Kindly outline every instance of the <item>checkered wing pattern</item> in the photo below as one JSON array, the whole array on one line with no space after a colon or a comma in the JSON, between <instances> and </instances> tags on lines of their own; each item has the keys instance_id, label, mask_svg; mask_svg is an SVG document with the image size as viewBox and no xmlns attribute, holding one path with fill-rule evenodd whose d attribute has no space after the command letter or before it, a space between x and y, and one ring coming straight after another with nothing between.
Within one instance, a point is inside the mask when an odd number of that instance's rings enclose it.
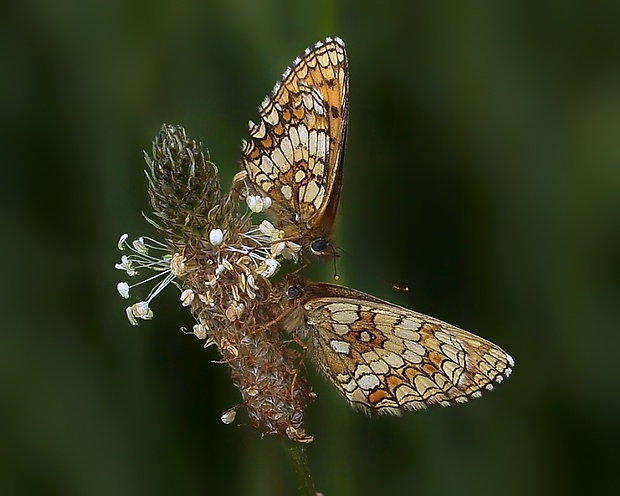
<instances>
[{"instance_id":1,"label":"checkered wing pattern","mask_svg":"<svg viewBox=\"0 0 620 496\"><path fill-rule=\"evenodd\" d=\"M290 329L307 339L309 352L320 369L353 406L372 411L393 413L422 408L435 404L446 406L480 396L483 391L492 389L511 373L515 361L497 345L452 325L345 287L316 283L307 285L292 314Z\"/></svg>"},{"instance_id":2,"label":"checkered wing pattern","mask_svg":"<svg viewBox=\"0 0 620 496\"><path fill-rule=\"evenodd\" d=\"M284 230L288 239L307 245L317 239L330 237L339 201L342 176L342 164L347 125L348 69L344 43L338 38L329 38L306 50L303 56L295 60L274 89L272 95L264 100L259 108L260 118L257 123L250 122L249 131L251 139L243 144L243 161L251 194L270 197L272 201L271 213L279 228Z\"/></svg>"}]
</instances>

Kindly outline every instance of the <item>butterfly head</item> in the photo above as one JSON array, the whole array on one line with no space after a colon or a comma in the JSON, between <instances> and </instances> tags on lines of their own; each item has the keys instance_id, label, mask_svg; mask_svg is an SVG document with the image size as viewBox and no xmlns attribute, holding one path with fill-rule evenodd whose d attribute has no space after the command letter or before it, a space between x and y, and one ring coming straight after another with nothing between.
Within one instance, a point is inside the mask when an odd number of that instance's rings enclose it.
<instances>
[{"instance_id":1,"label":"butterfly head","mask_svg":"<svg viewBox=\"0 0 620 496\"><path fill-rule=\"evenodd\" d=\"M310 251L314 256L321 257L333 257L337 256L335 246L330 240L325 237L320 237L313 240L310 244Z\"/></svg>"},{"instance_id":2,"label":"butterfly head","mask_svg":"<svg viewBox=\"0 0 620 496\"><path fill-rule=\"evenodd\" d=\"M302 296L304 292L303 288L299 285L292 285L287 288L286 293L286 297L290 300L292 301L297 300Z\"/></svg>"},{"instance_id":3,"label":"butterfly head","mask_svg":"<svg viewBox=\"0 0 620 496\"><path fill-rule=\"evenodd\" d=\"M324 238L318 238L311 243L310 248L313 254L318 255L322 255L330 245L328 241Z\"/></svg>"},{"instance_id":4,"label":"butterfly head","mask_svg":"<svg viewBox=\"0 0 620 496\"><path fill-rule=\"evenodd\" d=\"M333 279L338 281L339 277L337 270L336 257L338 256L336 246L335 248L334 243L325 236L323 236L315 239L310 243L309 248L310 253L317 258L321 259L325 259L330 258L333 260L334 272Z\"/></svg>"},{"instance_id":5,"label":"butterfly head","mask_svg":"<svg viewBox=\"0 0 620 496\"><path fill-rule=\"evenodd\" d=\"M298 224L297 229L299 229L300 242L306 252L316 258L323 259L336 258L338 249L332 235L332 223L330 222L325 225L319 225L315 226L307 224Z\"/></svg>"}]
</instances>

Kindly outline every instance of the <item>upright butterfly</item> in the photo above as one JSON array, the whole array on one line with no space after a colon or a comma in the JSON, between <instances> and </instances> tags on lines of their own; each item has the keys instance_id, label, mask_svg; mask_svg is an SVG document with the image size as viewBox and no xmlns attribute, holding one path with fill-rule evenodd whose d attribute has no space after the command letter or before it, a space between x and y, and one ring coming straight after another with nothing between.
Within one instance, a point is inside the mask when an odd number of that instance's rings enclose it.
<instances>
[{"instance_id":1,"label":"upright butterfly","mask_svg":"<svg viewBox=\"0 0 620 496\"><path fill-rule=\"evenodd\" d=\"M249 122L250 141L243 143L243 162L248 193L270 198L272 203L269 212L285 238L311 250L316 255L336 255L331 235L338 206L342 180L342 167L348 115L348 62L343 41L338 38L328 38L310 48L288 68L269 96L259 106L260 119L257 123Z\"/></svg>"},{"instance_id":2,"label":"upright butterfly","mask_svg":"<svg viewBox=\"0 0 620 496\"><path fill-rule=\"evenodd\" d=\"M292 306L282 325L290 332L306 340L309 353L323 373L353 406L369 411L398 414L407 410L424 408L433 404L447 406L455 402L460 403L479 396L510 375L514 363L513 358L495 344L452 325L349 288L325 283L305 283L305 285L290 285L286 292Z\"/></svg>"}]
</instances>

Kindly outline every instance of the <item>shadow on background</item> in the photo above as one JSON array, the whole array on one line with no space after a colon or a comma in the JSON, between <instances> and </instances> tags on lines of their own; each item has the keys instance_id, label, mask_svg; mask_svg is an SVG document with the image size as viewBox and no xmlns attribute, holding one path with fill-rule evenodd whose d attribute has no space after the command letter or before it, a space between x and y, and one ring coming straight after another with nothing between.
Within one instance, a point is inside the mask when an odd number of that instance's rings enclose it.
<instances>
[{"instance_id":1,"label":"shadow on background","mask_svg":"<svg viewBox=\"0 0 620 496\"><path fill-rule=\"evenodd\" d=\"M620 399L616 379L619 347L620 209L620 68L618 64L620 3L526 2L516 6L493 4L482 9L404 2L260 2L172 2L68 1L13 4L5 14L1 50L3 244L8 275L4 288L0 348L0 479L7 494L204 494L291 495L290 473L275 440L264 439L247 427L223 426L218 416L240 400L215 352L178 330L193 323L172 289L154 301L155 320L131 328L114 285L123 275L113 270L119 234L153 234L140 215L148 207L142 157L163 122L182 125L208 148L227 185L239 166L241 140L247 137L246 120L257 118L257 106L289 63L315 41L336 33L346 41L350 63L350 125L338 235L346 254L338 262L345 284L452 322L502 345L517 361L513 377L482 399L463 406L371 419L353 411L317 374L310 373L319 398L309 410L310 460L318 487L326 496L371 494L548 495L594 493L615 484ZM410 293L396 292L390 284L409 285Z\"/></svg>"}]
</instances>

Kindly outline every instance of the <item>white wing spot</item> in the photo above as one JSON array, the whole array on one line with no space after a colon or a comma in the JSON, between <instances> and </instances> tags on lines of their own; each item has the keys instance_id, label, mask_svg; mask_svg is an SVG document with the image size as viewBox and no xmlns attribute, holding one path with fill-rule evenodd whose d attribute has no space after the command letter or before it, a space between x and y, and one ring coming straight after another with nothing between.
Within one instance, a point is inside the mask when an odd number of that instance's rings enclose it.
<instances>
[{"instance_id":1,"label":"white wing spot","mask_svg":"<svg viewBox=\"0 0 620 496\"><path fill-rule=\"evenodd\" d=\"M403 327L402 324L394 328L394 334L399 337L406 341L414 342L420 340L420 334L412 329L411 328Z\"/></svg>"},{"instance_id":2,"label":"white wing spot","mask_svg":"<svg viewBox=\"0 0 620 496\"><path fill-rule=\"evenodd\" d=\"M419 397L416 391L404 383L403 385L399 386L395 391L395 395L399 403L402 404L406 402L408 397Z\"/></svg>"},{"instance_id":3,"label":"white wing spot","mask_svg":"<svg viewBox=\"0 0 620 496\"><path fill-rule=\"evenodd\" d=\"M317 131L313 130L309 132L309 137L307 145L308 147L308 151L309 155L315 157L318 155L317 150Z\"/></svg>"},{"instance_id":4,"label":"white wing spot","mask_svg":"<svg viewBox=\"0 0 620 496\"><path fill-rule=\"evenodd\" d=\"M308 149L308 130L306 126L302 124L300 124L297 129L299 136L299 140L302 147Z\"/></svg>"},{"instance_id":5,"label":"white wing spot","mask_svg":"<svg viewBox=\"0 0 620 496\"><path fill-rule=\"evenodd\" d=\"M422 356L427 352L424 348L419 342L415 341L404 340L403 342L406 348L410 350L414 353L418 355Z\"/></svg>"},{"instance_id":6,"label":"white wing spot","mask_svg":"<svg viewBox=\"0 0 620 496\"><path fill-rule=\"evenodd\" d=\"M296 150L299 146L300 142L300 137L297 128L293 126L289 130L289 136L292 144L292 148Z\"/></svg>"},{"instance_id":7,"label":"white wing spot","mask_svg":"<svg viewBox=\"0 0 620 496\"><path fill-rule=\"evenodd\" d=\"M327 54L323 54L316 58L321 66L326 67L330 65L330 60L328 55Z\"/></svg>"},{"instance_id":8,"label":"white wing spot","mask_svg":"<svg viewBox=\"0 0 620 496\"><path fill-rule=\"evenodd\" d=\"M277 147L272 150L271 157L275 165L281 172L285 173L290 169L290 165L287 159L284 155L280 147Z\"/></svg>"},{"instance_id":9,"label":"white wing spot","mask_svg":"<svg viewBox=\"0 0 620 496\"><path fill-rule=\"evenodd\" d=\"M419 323L409 318L405 318L399 325L398 328L399 331L410 330L414 330L414 331L419 329Z\"/></svg>"},{"instance_id":10,"label":"white wing spot","mask_svg":"<svg viewBox=\"0 0 620 496\"><path fill-rule=\"evenodd\" d=\"M307 186L306 192L304 196L304 200L309 203L310 202L314 200L317 196L319 191L319 187L317 185L316 181L310 181Z\"/></svg>"},{"instance_id":11,"label":"white wing spot","mask_svg":"<svg viewBox=\"0 0 620 496\"><path fill-rule=\"evenodd\" d=\"M283 195L286 200L290 201L292 197L292 188L290 187L291 186L286 184L281 187L281 191Z\"/></svg>"},{"instance_id":12,"label":"white wing spot","mask_svg":"<svg viewBox=\"0 0 620 496\"><path fill-rule=\"evenodd\" d=\"M358 387L357 382L348 375L344 376L346 378L345 380L340 382L341 385L344 390L350 393L354 392Z\"/></svg>"},{"instance_id":13,"label":"white wing spot","mask_svg":"<svg viewBox=\"0 0 620 496\"><path fill-rule=\"evenodd\" d=\"M447 344L451 344L452 343L451 338L449 334L443 331L436 331L434 334L436 338L437 339L442 342Z\"/></svg>"},{"instance_id":14,"label":"white wing spot","mask_svg":"<svg viewBox=\"0 0 620 496\"><path fill-rule=\"evenodd\" d=\"M286 138L283 138L279 145L282 151L285 158L287 158L288 162L292 162L294 153L293 152L293 148L291 142L291 141L288 137L284 137Z\"/></svg>"},{"instance_id":15,"label":"white wing spot","mask_svg":"<svg viewBox=\"0 0 620 496\"><path fill-rule=\"evenodd\" d=\"M406 350L402 355L402 357L411 363L417 364L422 362L422 355L415 353L410 350Z\"/></svg>"},{"instance_id":16,"label":"white wing spot","mask_svg":"<svg viewBox=\"0 0 620 496\"><path fill-rule=\"evenodd\" d=\"M441 346L441 350L443 354L447 356L448 358L454 362L458 363L462 363L463 361L459 355L460 350L451 345L447 345L445 344Z\"/></svg>"},{"instance_id":17,"label":"white wing spot","mask_svg":"<svg viewBox=\"0 0 620 496\"><path fill-rule=\"evenodd\" d=\"M377 374L384 374L388 373L390 369L386 362L383 360L378 360L374 359L376 360L367 360L370 365L371 369Z\"/></svg>"},{"instance_id":18,"label":"white wing spot","mask_svg":"<svg viewBox=\"0 0 620 496\"><path fill-rule=\"evenodd\" d=\"M403 358L399 355L395 353L388 353L384 358L385 362L391 367L395 368L399 368L403 366L404 362Z\"/></svg>"},{"instance_id":19,"label":"white wing spot","mask_svg":"<svg viewBox=\"0 0 620 496\"><path fill-rule=\"evenodd\" d=\"M369 390L374 388L380 384L380 382L377 376L373 374L367 374L360 377L357 381L358 384L362 389Z\"/></svg>"},{"instance_id":20,"label":"white wing spot","mask_svg":"<svg viewBox=\"0 0 620 496\"><path fill-rule=\"evenodd\" d=\"M350 329L348 325L335 323L333 325L333 329L336 334L341 335L345 335L349 333Z\"/></svg>"},{"instance_id":21,"label":"white wing spot","mask_svg":"<svg viewBox=\"0 0 620 496\"><path fill-rule=\"evenodd\" d=\"M323 157L327 155L327 137L326 133L322 132L318 134L317 149L317 156L319 156Z\"/></svg>"},{"instance_id":22,"label":"white wing spot","mask_svg":"<svg viewBox=\"0 0 620 496\"><path fill-rule=\"evenodd\" d=\"M269 105L270 108L264 108L267 112L264 114L264 118L266 122L273 126L274 126L278 123L279 119L279 115L274 105Z\"/></svg>"},{"instance_id":23,"label":"white wing spot","mask_svg":"<svg viewBox=\"0 0 620 496\"><path fill-rule=\"evenodd\" d=\"M333 313L333 319L337 322L343 324L350 324L354 322L358 319L358 314L354 311L339 311Z\"/></svg>"},{"instance_id":24,"label":"white wing spot","mask_svg":"<svg viewBox=\"0 0 620 496\"><path fill-rule=\"evenodd\" d=\"M351 346L350 343L342 341L336 340L331 340L330 345L334 352L347 355L350 353Z\"/></svg>"},{"instance_id":25,"label":"white wing spot","mask_svg":"<svg viewBox=\"0 0 620 496\"><path fill-rule=\"evenodd\" d=\"M269 176L273 173L274 164L272 160L269 156L265 155L263 155L261 159L260 168L260 170L264 172L264 173Z\"/></svg>"},{"instance_id":26,"label":"white wing spot","mask_svg":"<svg viewBox=\"0 0 620 496\"><path fill-rule=\"evenodd\" d=\"M305 170L301 169L299 169L295 174L295 181L299 183L300 183L305 179L306 175L306 174Z\"/></svg>"},{"instance_id":27,"label":"white wing spot","mask_svg":"<svg viewBox=\"0 0 620 496\"><path fill-rule=\"evenodd\" d=\"M303 97L303 103L305 107L309 110L312 110L313 104L314 106L313 97L311 93L305 93Z\"/></svg>"}]
</instances>

